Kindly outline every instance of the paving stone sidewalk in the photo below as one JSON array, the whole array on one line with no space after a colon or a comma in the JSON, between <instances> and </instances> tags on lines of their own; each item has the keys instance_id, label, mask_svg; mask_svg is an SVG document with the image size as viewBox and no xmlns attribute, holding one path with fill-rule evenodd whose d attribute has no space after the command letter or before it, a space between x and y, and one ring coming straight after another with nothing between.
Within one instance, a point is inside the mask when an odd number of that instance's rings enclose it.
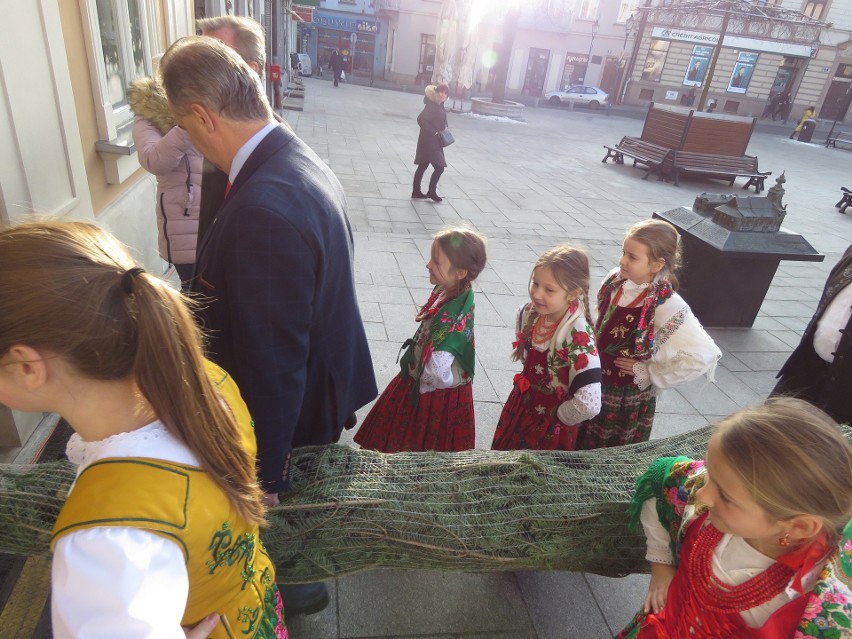
<instances>
[{"instance_id":1,"label":"paving stone sidewalk","mask_svg":"<svg viewBox=\"0 0 852 639\"><path fill-rule=\"evenodd\" d=\"M477 282L477 374L474 386L478 448L487 448L517 367L508 357L516 308L526 300L526 285L532 263L548 247L567 242L587 250L592 261L594 288L617 262L625 228L657 211L690 204L701 191L746 193L721 181L683 181L679 188L667 183L640 179L643 173L627 165L602 164L603 146L641 132L642 120L588 111L526 108L523 123L489 120L451 112L448 120L457 142L446 150L449 165L439 185L443 204L409 200L421 96L409 93L306 79L305 111L285 113L297 132L332 166L346 190L355 239L358 292L380 388L395 374L398 347L414 330L414 305L424 301L430 288L425 267L433 231L465 220L489 237L489 266ZM333 580L333 602L324 613L288 620L294 639L438 638L461 637L564 639L610 637L622 627L644 596L646 576L612 579L576 573L548 572L477 574L376 570ZM653 437L665 437L706 425L742 406L759 403L772 388L775 373L797 342L814 309L829 270L852 240L852 218L832 208L849 177L850 153L787 140L786 129L779 127L775 133L755 133L748 149L775 178L785 170L788 213L784 227L803 234L827 259L822 263L782 262L753 329L710 329L724 353L714 385L701 380L661 395Z\"/></svg>"}]
</instances>

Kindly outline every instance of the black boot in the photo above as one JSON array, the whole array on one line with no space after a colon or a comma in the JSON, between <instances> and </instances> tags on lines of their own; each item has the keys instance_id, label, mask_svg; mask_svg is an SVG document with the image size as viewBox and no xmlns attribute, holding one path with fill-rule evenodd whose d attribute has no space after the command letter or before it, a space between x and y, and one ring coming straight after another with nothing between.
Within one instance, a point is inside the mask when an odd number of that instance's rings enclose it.
<instances>
[{"instance_id":1,"label":"black boot","mask_svg":"<svg viewBox=\"0 0 852 639\"><path fill-rule=\"evenodd\" d=\"M441 175L444 171L444 167L434 167L433 173L430 179L429 186L426 197L437 203L441 203L442 198L437 195L437 184Z\"/></svg>"},{"instance_id":2,"label":"black boot","mask_svg":"<svg viewBox=\"0 0 852 639\"><path fill-rule=\"evenodd\" d=\"M427 195L423 193L422 192L419 187L415 187L412 192L411 197L413 199L426 199Z\"/></svg>"},{"instance_id":3,"label":"black boot","mask_svg":"<svg viewBox=\"0 0 852 639\"><path fill-rule=\"evenodd\" d=\"M327 587L322 582L306 584L280 584L279 588L284 604L285 613L287 617L314 614L321 611L329 605L329 595Z\"/></svg>"}]
</instances>

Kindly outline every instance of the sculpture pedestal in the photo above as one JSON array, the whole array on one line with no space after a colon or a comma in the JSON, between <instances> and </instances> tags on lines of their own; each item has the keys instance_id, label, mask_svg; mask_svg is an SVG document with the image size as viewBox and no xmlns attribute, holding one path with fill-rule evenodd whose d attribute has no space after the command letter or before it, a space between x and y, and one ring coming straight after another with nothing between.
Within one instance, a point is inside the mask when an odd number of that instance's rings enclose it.
<instances>
[{"instance_id":1,"label":"sculpture pedestal","mask_svg":"<svg viewBox=\"0 0 852 639\"><path fill-rule=\"evenodd\" d=\"M825 256L818 253L801 235L780 229L775 232L759 232L731 230L718 225L710 217L690 208L682 207L661 213L654 213L653 217L669 221L679 230L683 244L683 267L679 273L680 293L703 325L713 327L751 327L757 315L781 260L822 262Z\"/></svg>"}]
</instances>

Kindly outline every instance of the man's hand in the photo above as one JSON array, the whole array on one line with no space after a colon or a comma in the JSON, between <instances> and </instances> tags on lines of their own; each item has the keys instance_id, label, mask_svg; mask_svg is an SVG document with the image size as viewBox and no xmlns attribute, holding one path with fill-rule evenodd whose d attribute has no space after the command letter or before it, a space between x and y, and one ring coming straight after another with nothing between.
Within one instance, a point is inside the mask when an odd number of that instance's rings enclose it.
<instances>
[{"instance_id":1,"label":"man's hand","mask_svg":"<svg viewBox=\"0 0 852 639\"><path fill-rule=\"evenodd\" d=\"M190 629L186 627L183 628L187 639L208 639L210 634L220 621L220 614L214 613L207 617Z\"/></svg>"},{"instance_id":2,"label":"man's hand","mask_svg":"<svg viewBox=\"0 0 852 639\"><path fill-rule=\"evenodd\" d=\"M650 612L657 614L663 609L666 603L669 586L674 577L677 569L671 565L655 563L651 563L651 578L643 609L646 614Z\"/></svg>"}]
</instances>

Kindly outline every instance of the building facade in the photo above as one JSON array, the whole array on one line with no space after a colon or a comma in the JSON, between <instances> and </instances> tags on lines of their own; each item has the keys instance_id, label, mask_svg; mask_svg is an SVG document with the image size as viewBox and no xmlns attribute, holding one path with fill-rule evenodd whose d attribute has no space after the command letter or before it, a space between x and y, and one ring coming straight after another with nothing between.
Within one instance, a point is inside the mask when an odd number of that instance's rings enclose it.
<instances>
[{"instance_id":1,"label":"building facade","mask_svg":"<svg viewBox=\"0 0 852 639\"><path fill-rule=\"evenodd\" d=\"M690 17L688 28L677 23L678 3L665 4L663 11L655 10L661 3L649 3L638 10L637 28L631 35L632 54L622 92L623 102L630 104L646 105L651 102L667 104L687 104L706 91L707 98L716 102L716 112L760 117L775 95L790 97L789 117L797 117L806 106L816 105L818 118L844 120L852 93L852 61L847 53L852 25L852 5L837 1L785 0L777 2L752 3L758 15L763 7L785 10L786 21L761 21L758 16L738 27L737 20L730 21L723 33L721 19L700 22ZM721 42L715 66L711 69L715 51Z\"/></svg>"}]
</instances>

